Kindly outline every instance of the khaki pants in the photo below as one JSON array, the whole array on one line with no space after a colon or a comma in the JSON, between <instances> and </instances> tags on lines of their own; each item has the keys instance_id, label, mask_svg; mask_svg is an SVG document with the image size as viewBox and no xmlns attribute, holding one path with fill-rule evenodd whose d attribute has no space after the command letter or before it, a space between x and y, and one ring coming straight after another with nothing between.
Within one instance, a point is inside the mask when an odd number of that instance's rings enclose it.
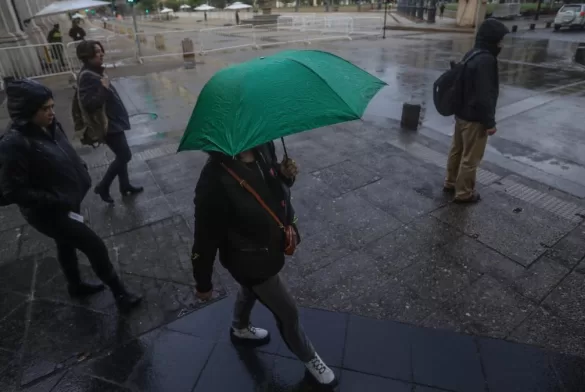
<instances>
[{"instance_id":1,"label":"khaki pants","mask_svg":"<svg viewBox=\"0 0 585 392\"><path fill-rule=\"evenodd\" d=\"M470 122L456 118L455 131L453 137L447 165L447 174L444 187L455 188L455 198L462 200L470 198L473 194L476 178L476 171L479 164L483 157L487 142L488 137L485 127L479 123L474 122Z\"/></svg>"}]
</instances>

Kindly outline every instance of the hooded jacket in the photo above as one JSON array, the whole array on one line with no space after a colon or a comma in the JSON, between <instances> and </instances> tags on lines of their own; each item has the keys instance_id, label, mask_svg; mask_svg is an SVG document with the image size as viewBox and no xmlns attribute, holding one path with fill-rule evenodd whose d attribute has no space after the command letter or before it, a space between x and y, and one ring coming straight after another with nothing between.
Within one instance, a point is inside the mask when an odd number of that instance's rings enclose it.
<instances>
[{"instance_id":1,"label":"hooded jacket","mask_svg":"<svg viewBox=\"0 0 585 392\"><path fill-rule=\"evenodd\" d=\"M239 284L249 286L259 284L278 273L284 265L284 233L274 220L250 193L246 190L221 166L222 162L234 171L254 189L285 225L294 225L294 211L291 204L289 187L294 181L286 180L279 170L273 143L268 143L254 149L257 161L249 164L228 158L219 158L212 154L202 171L195 192L195 215L194 242L192 258L193 270L198 292L206 292L212 290L212 280L213 265L218 249L221 262Z\"/></svg>"},{"instance_id":2,"label":"hooded jacket","mask_svg":"<svg viewBox=\"0 0 585 392\"><path fill-rule=\"evenodd\" d=\"M7 131L0 140L0 191L5 202L18 205L27 220L58 213L77 211L91 184L91 179L84 163L69 142L60 124L55 120L46 131L30 122L36 112L52 97L52 92L46 87L34 81L24 80L9 84L6 89L8 101L7 107L12 122Z\"/></svg>"},{"instance_id":3,"label":"hooded jacket","mask_svg":"<svg viewBox=\"0 0 585 392\"><path fill-rule=\"evenodd\" d=\"M463 86L463 106L454 111L456 116L467 121L480 123L487 129L496 127L495 114L499 92L498 62L497 57L500 51L498 44L509 32L508 28L500 22L494 19L486 19L479 28L476 37L474 48L465 55L464 60L475 52L481 52L468 61L464 69L462 78Z\"/></svg>"}]
</instances>

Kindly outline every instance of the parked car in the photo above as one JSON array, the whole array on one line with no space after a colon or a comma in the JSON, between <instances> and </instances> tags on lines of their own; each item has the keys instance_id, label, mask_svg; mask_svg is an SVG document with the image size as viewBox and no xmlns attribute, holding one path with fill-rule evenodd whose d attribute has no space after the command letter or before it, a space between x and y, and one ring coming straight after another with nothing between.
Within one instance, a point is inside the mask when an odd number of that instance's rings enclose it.
<instances>
[{"instance_id":1,"label":"parked car","mask_svg":"<svg viewBox=\"0 0 585 392\"><path fill-rule=\"evenodd\" d=\"M585 29L585 4L566 4L559 10L555 18L554 23L554 30L557 31L563 27L572 28L578 28Z\"/></svg>"}]
</instances>

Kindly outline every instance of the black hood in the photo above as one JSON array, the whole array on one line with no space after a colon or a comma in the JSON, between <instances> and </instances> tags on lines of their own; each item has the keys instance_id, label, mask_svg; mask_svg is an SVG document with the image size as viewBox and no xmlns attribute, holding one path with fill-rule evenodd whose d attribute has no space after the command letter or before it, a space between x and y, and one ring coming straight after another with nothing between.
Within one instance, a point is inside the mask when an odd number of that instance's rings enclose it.
<instances>
[{"instance_id":1,"label":"black hood","mask_svg":"<svg viewBox=\"0 0 585 392\"><path fill-rule=\"evenodd\" d=\"M485 49L489 51L494 55L497 56L499 52L497 45L510 31L503 23L495 19L489 18L484 21L480 26L477 33L475 43L475 48Z\"/></svg>"},{"instance_id":2,"label":"black hood","mask_svg":"<svg viewBox=\"0 0 585 392\"><path fill-rule=\"evenodd\" d=\"M21 126L29 123L36 113L49 99L53 98L52 91L48 88L41 84L32 80L20 80L8 84L6 88L7 102L7 110L14 125Z\"/></svg>"}]
</instances>

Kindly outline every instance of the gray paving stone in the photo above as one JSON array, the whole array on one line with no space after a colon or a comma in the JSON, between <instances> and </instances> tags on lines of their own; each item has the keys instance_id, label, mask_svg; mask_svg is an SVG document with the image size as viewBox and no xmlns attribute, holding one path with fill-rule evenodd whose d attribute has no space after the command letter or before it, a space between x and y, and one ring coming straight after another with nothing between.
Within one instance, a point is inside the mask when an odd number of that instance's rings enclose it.
<instances>
[{"instance_id":1,"label":"gray paving stone","mask_svg":"<svg viewBox=\"0 0 585 392\"><path fill-rule=\"evenodd\" d=\"M0 232L10 229L14 229L26 224L26 222L22 216L19 209L16 205L9 205L11 206L0 207Z\"/></svg>"},{"instance_id":2,"label":"gray paving stone","mask_svg":"<svg viewBox=\"0 0 585 392\"><path fill-rule=\"evenodd\" d=\"M480 278L480 274L472 270L467 270L442 258L431 257L430 259L420 261L410 266L403 270L395 276L400 283L409 287L422 298L433 301L444 302L452 296L465 289L475 281Z\"/></svg>"},{"instance_id":3,"label":"gray paving stone","mask_svg":"<svg viewBox=\"0 0 585 392\"><path fill-rule=\"evenodd\" d=\"M379 208L395 217L404 223L408 223L414 219L438 208L446 203L446 201L439 201L427 197L411 187L402 183L397 183L392 179L385 179L368 185L356 191L356 194L367 200Z\"/></svg>"},{"instance_id":4,"label":"gray paving stone","mask_svg":"<svg viewBox=\"0 0 585 392\"><path fill-rule=\"evenodd\" d=\"M356 195L349 193L335 199L322 202L318 202L317 212L325 216L326 221L332 233L342 236L353 249L360 248L369 242L382 237L400 226L400 223L389 215L378 209Z\"/></svg>"},{"instance_id":5,"label":"gray paving stone","mask_svg":"<svg viewBox=\"0 0 585 392\"><path fill-rule=\"evenodd\" d=\"M551 246L574 227L574 223L564 220L524 202L509 197L499 192L489 192L479 204L472 206L449 205L431 214L455 227L469 235L477 237L479 241L499 251L522 265L527 266L533 262ZM517 208L523 209L518 213L513 212ZM530 236L525 235L530 232Z\"/></svg>"},{"instance_id":6,"label":"gray paving stone","mask_svg":"<svg viewBox=\"0 0 585 392\"><path fill-rule=\"evenodd\" d=\"M181 217L174 217L116 236L112 241L117 254L117 259L123 272L141 276L154 278L184 284L193 284L192 269L190 257L192 241L192 234Z\"/></svg>"},{"instance_id":7,"label":"gray paving stone","mask_svg":"<svg viewBox=\"0 0 585 392\"><path fill-rule=\"evenodd\" d=\"M113 206L105 205L105 203L92 205L89 212L89 224L92 229L101 236L108 236L128 231L171 217L173 213L168 201L162 196L153 199L142 201L127 200L124 205Z\"/></svg>"},{"instance_id":8,"label":"gray paving stone","mask_svg":"<svg viewBox=\"0 0 585 392\"><path fill-rule=\"evenodd\" d=\"M349 192L380 180L379 176L353 162L347 160L323 169L312 172L312 175L318 178L341 194Z\"/></svg>"},{"instance_id":9,"label":"gray paving stone","mask_svg":"<svg viewBox=\"0 0 585 392\"><path fill-rule=\"evenodd\" d=\"M545 257L542 257L530 266L519 278L514 281L513 286L515 289L526 297L532 299L539 303L569 272L570 270Z\"/></svg>"},{"instance_id":10,"label":"gray paving stone","mask_svg":"<svg viewBox=\"0 0 585 392\"><path fill-rule=\"evenodd\" d=\"M585 292L582 287L585 281L585 276L584 274L573 271L551 292L542 304L545 309L554 313L572 322L581 328L585 327L585 314L583 310L585 307Z\"/></svg>"},{"instance_id":11,"label":"gray paving stone","mask_svg":"<svg viewBox=\"0 0 585 392\"><path fill-rule=\"evenodd\" d=\"M4 231L0 232L0 253L2 256L0 259L0 265L4 264L17 258L18 256L19 243L20 241L22 231L21 227L15 227L17 228L8 229Z\"/></svg>"},{"instance_id":12,"label":"gray paving stone","mask_svg":"<svg viewBox=\"0 0 585 392\"><path fill-rule=\"evenodd\" d=\"M172 193L187 188L194 190L199 174L207 159L207 155L201 152L183 152L158 158L152 159L147 162L157 183L164 194Z\"/></svg>"},{"instance_id":13,"label":"gray paving stone","mask_svg":"<svg viewBox=\"0 0 585 392\"><path fill-rule=\"evenodd\" d=\"M29 225L27 225L22 228L22 237L21 239L19 257L21 258L30 256L35 255L56 247L54 240L42 234Z\"/></svg>"},{"instance_id":14,"label":"gray paving stone","mask_svg":"<svg viewBox=\"0 0 585 392\"><path fill-rule=\"evenodd\" d=\"M446 302L445 306L449 314L465 326L467 330L471 331L475 334L486 335L494 337L505 337L518 325L528 317L535 306L530 302L498 282L489 276L483 276L471 286Z\"/></svg>"},{"instance_id":15,"label":"gray paving stone","mask_svg":"<svg viewBox=\"0 0 585 392\"><path fill-rule=\"evenodd\" d=\"M538 307L508 338L520 343L534 345L563 353L581 356L585 356L585 333L581 325L572 321L559 316L543 307Z\"/></svg>"},{"instance_id":16,"label":"gray paving stone","mask_svg":"<svg viewBox=\"0 0 585 392\"><path fill-rule=\"evenodd\" d=\"M572 268L582 260L585 255L585 226L580 225L563 238L545 253L548 257L559 262L568 268Z\"/></svg>"}]
</instances>

